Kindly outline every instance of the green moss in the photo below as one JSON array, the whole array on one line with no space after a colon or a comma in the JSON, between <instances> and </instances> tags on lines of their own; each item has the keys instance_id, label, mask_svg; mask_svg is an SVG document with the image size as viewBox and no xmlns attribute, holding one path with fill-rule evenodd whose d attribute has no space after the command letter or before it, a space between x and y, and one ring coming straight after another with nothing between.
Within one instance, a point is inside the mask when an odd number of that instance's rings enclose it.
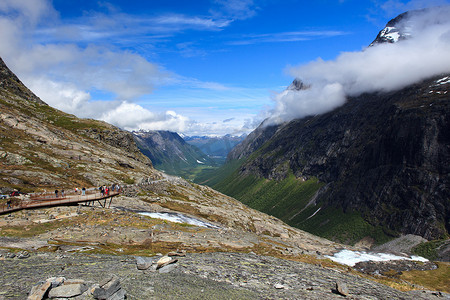
<instances>
[{"instance_id":1,"label":"green moss","mask_svg":"<svg viewBox=\"0 0 450 300\"><path fill-rule=\"evenodd\" d=\"M127 184L133 184L135 183L135 179L130 177L126 178L124 178L123 181Z\"/></svg>"}]
</instances>

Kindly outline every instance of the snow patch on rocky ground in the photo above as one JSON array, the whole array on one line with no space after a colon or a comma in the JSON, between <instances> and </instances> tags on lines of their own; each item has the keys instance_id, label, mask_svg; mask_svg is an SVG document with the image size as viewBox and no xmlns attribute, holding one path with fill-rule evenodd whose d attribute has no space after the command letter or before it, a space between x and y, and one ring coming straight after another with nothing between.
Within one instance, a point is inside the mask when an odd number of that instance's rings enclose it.
<instances>
[{"instance_id":1,"label":"snow patch on rocky ground","mask_svg":"<svg viewBox=\"0 0 450 300\"><path fill-rule=\"evenodd\" d=\"M427 262L428 260L422 257L418 256L414 256L408 257L395 255L393 254L377 252L373 252L353 251L347 249L339 251L341 252L336 253L332 256L325 256L334 261L344 265L353 266L359 262L368 261L379 261L400 260L412 260L416 261Z\"/></svg>"},{"instance_id":2,"label":"snow patch on rocky ground","mask_svg":"<svg viewBox=\"0 0 450 300\"><path fill-rule=\"evenodd\" d=\"M157 212L139 212L139 214L153 218L161 219L177 223L186 223L192 225L209 228L213 228L217 229L221 227L219 227L210 223L205 222L182 214L177 213Z\"/></svg>"}]
</instances>

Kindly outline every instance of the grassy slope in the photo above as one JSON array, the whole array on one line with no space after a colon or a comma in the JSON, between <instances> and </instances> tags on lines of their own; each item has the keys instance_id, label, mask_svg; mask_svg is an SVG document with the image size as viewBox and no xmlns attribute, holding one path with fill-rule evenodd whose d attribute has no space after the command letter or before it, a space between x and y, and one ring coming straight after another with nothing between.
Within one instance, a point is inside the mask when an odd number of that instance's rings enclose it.
<instances>
[{"instance_id":1,"label":"grassy slope","mask_svg":"<svg viewBox=\"0 0 450 300\"><path fill-rule=\"evenodd\" d=\"M324 185L315 178L304 181L291 175L280 181L270 180L250 175L239 174L239 168L244 161L231 161L218 170L209 170L196 177L196 182L208 185L239 200L248 206L279 218L290 225L320 236L345 243L352 244L367 236L371 237L378 243L382 243L392 238L385 233L381 227L374 227L364 220L359 212L343 212L341 208L323 207L321 203L312 204L306 207L315 193Z\"/></svg>"}]
</instances>

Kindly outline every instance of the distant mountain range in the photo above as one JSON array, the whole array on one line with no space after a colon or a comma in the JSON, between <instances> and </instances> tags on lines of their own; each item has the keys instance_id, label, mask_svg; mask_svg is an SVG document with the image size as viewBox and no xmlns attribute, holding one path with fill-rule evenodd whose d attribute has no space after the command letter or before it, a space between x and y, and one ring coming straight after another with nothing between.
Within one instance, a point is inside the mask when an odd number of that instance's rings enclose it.
<instances>
[{"instance_id":1,"label":"distant mountain range","mask_svg":"<svg viewBox=\"0 0 450 300\"><path fill-rule=\"evenodd\" d=\"M238 136L227 135L218 137L200 136L187 136L183 138L187 143L195 146L201 150L204 153L211 157L221 160L222 158L224 162L228 154L234 147L245 139L246 134Z\"/></svg>"},{"instance_id":2,"label":"distant mountain range","mask_svg":"<svg viewBox=\"0 0 450 300\"><path fill-rule=\"evenodd\" d=\"M169 174L183 177L187 179L195 180L196 176L204 171L219 168L225 161L227 155L236 144L243 140L245 136L236 137L229 135L221 137L195 136L191 137L183 135L183 139L177 132L163 131L138 131L133 133L136 143L143 154L150 158L156 169L163 171Z\"/></svg>"},{"instance_id":3,"label":"distant mountain range","mask_svg":"<svg viewBox=\"0 0 450 300\"><path fill-rule=\"evenodd\" d=\"M354 243L365 238L379 243L399 234L416 234L432 240L449 236L450 226L450 74L442 74L392 92L368 93L348 98L346 104L330 112L295 120L277 125L262 124L229 153L227 162L219 171L204 178L204 182L252 207L280 218L291 225L325 237L347 243ZM389 22L372 44L395 42L408 37L407 27L401 27L399 22L405 18L408 12ZM298 90L306 87L297 78L289 88Z\"/></svg>"},{"instance_id":4,"label":"distant mountain range","mask_svg":"<svg viewBox=\"0 0 450 300\"><path fill-rule=\"evenodd\" d=\"M187 143L177 133L168 131L139 131L133 133L136 143L143 154L150 158L153 163L154 167L168 174L189 178L198 169L205 167L211 167L218 166L215 160L211 158L196 147Z\"/></svg>"}]
</instances>

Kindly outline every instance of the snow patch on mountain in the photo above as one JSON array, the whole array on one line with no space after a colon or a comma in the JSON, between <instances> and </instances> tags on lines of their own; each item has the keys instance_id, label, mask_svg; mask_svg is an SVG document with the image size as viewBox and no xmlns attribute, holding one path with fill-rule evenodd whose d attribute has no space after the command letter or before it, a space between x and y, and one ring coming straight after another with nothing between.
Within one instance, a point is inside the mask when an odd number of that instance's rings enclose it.
<instances>
[{"instance_id":1,"label":"snow patch on mountain","mask_svg":"<svg viewBox=\"0 0 450 300\"><path fill-rule=\"evenodd\" d=\"M396 42L399 40L400 34L398 29L394 27L385 27L380 33L380 37L385 39L391 42Z\"/></svg>"},{"instance_id":2,"label":"snow patch on mountain","mask_svg":"<svg viewBox=\"0 0 450 300\"><path fill-rule=\"evenodd\" d=\"M437 84L442 85L450 83L450 76L446 76L446 77L440 79L436 81Z\"/></svg>"}]
</instances>

